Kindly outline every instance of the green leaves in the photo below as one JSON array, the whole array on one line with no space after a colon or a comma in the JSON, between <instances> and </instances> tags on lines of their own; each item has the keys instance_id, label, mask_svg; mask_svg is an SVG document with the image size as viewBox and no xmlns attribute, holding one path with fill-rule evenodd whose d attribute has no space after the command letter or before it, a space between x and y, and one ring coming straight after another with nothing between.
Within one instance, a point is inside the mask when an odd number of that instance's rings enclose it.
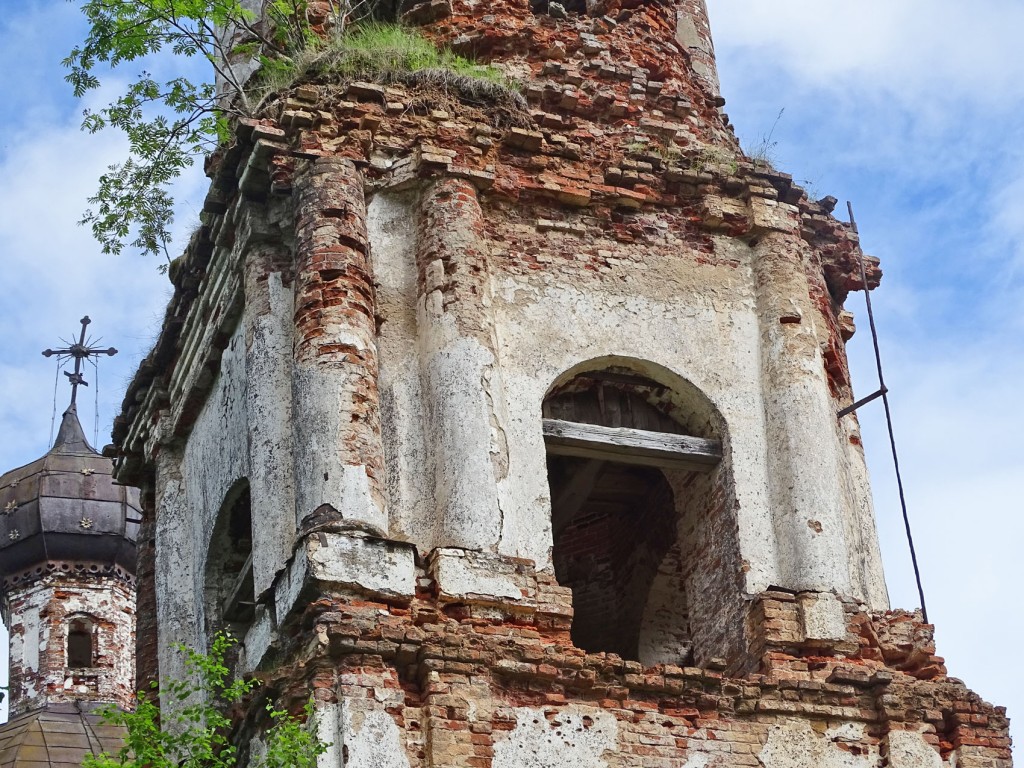
<instances>
[{"instance_id":1,"label":"green leaves","mask_svg":"<svg viewBox=\"0 0 1024 768\"><path fill-rule=\"evenodd\" d=\"M238 750L229 740L231 724L225 713L229 706L239 701L255 687L255 681L232 680L225 658L234 641L224 633L215 636L209 656L180 645L179 651L184 654L187 678L180 680L163 680L161 692L170 705L163 717L165 728L161 729L161 713L151 699L140 692L135 712L125 712L111 706L103 711L105 722L122 726L126 729L125 745L115 757L107 754L86 756L82 768L236 768ZM316 736L311 700L304 709L305 723L269 703L267 709L272 724L265 734L266 754L250 763L254 768L316 768L316 757L328 749Z\"/></svg>"},{"instance_id":2,"label":"green leaves","mask_svg":"<svg viewBox=\"0 0 1024 768\"><path fill-rule=\"evenodd\" d=\"M327 751L328 745L320 741L307 723L314 722L314 715L312 699L306 705L304 710L307 726L301 723L286 712L275 708L272 704L268 703L267 710L273 722L273 726L267 733L265 754L257 763L258 768L316 768L317 756Z\"/></svg>"},{"instance_id":3,"label":"green leaves","mask_svg":"<svg viewBox=\"0 0 1024 768\"><path fill-rule=\"evenodd\" d=\"M143 69L123 94L105 107L84 113L82 128L92 133L112 127L124 133L129 141L129 158L107 169L80 223L89 225L105 253L119 253L127 246L170 259L166 249L173 220L171 183L198 158L229 139L228 118L252 111L240 65L254 59L288 66L289 53L309 42L305 0L274 0L270 5L271 23L285 32L280 39L265 37L262 23L237 0L81 0L81 10L89 25L85 40L62 61L68 72L66 79L79 99L103 85L99 74L125 66L144 65L152 56L166 54L187 58L199 56L209 63L209 79L198 83L182 76L161 81ZM213 83L215 74L223 90L218 94Z\"/></svg>"},{"instance_id":4,"label":"green leaves","mask_svg":"<svg viewBox=\"0 0 1024 768\"><path fill-rule=\"evenodd\" d=\"M89 226L104 253L115 254L128 247L165 257L164 271L172 260L167 250L173 218L172 184L196 160L231 140L230 119L257 113L265 99L313 69L343 77L365 72L387 75L436 69L503 88L515 87L499 68L477 65L451 52L437 50L428 39L392 24L371 23L383 15L394 15L392 3L381 0L321 0L311 12L308 0L263 0L261 17L242 7L241 0L71 0L78 3L89 25L85 40L65 57L66 79L78 98L102 87L102 75L122 67L137 69L123 93L104 107L84 113L82 129L93 133L111 128L125 134L129 147L127 159L107 168L79 223ZM145 69L154 56L199 57L209 66L209 77L200 81L182 76L160 79ZM259 75L249 81L253 63L259 63ZM315 32L309 24L312 17L321 25ZM357 24L350 35L345 25Z\"/></svg>"}]
</instances>

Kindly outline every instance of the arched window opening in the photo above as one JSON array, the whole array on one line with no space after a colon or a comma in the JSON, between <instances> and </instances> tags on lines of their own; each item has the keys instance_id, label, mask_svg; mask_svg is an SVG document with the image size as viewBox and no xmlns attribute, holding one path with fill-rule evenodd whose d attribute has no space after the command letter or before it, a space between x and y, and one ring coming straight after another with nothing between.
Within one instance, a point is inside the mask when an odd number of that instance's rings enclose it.
<instances>
[{"instance_id":1,"label":"arched window opening","mask_svg":"<svg viewBox=\"0 0 1024 768\"><path fill-rule=\"evenodd\" d=\"M230 624L235 634L242 635L255 616L255 599L253 575L252 520L249 482L242 480L228 493L215 526L207 556L206 579L207 616L211 632Z\"/></svg>"},{"instance_id":2,"label":"arched window opening","mask_svg":"<svg viewBox=\"0 0 1024 768\"><path fill-rule=\"evenodd\" d=\"M68 669L74 669L91 668L96 666L95 641L92 622L84 618L74 618L67 625L67 652L66 659Z\"/></svg>"},{"instance_id":3,"label":"arched window opening","mask_svg":"<svg viewBox=\"0 0 1024 768\"><path fill-rule=\"evenodd\" d=\"M690 663L692 637L688 585L694 581L694 517L709 500L707 476L717 467L722 455L721 442L711 437L706 413L686 409L677 392L626 367L610 367L584 372L555 387L542 404L552 510L553 562L557 581L572 590L574 615L571 632L573 644L589 652L607 652L646 663Z\"/></svg>"}]
</instances>

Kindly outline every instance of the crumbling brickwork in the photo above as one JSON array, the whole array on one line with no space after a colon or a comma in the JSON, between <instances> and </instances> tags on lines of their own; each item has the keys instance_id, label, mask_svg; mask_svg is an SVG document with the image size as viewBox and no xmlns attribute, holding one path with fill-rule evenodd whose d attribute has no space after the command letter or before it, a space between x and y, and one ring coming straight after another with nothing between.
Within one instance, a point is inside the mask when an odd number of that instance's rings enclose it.
<instances>
[{"instance_id":1,"label":"crumbling brickwork","mask_svg":"<svg viewBox=\"0 0 1024 768\"><path fill-rule=\"evenodd\" d=\"M56 571L10 591L7 599L10 639L10 684L13 715L19 715L52 702L96 701L116 704L124 708L133 707L135 688L135 584L114 575L103 575L68 568L66 572ZM87 621L93 645L92 662L88 667L72 667L68 662L68 633L72 620L80 617Z\"/></svg>"},{"instance_id":2,"label":"crumbling brickwork","mask_svg":"<svg viewBox=\"0 0 1024 768\"><path fill-rule=\"evenodd\" d=\"M451 603L431 595L437 585L421 576L421 592L408 605L335 595L308 607L297 639L315 631L321 649L300 666L267 671L268 684L277 692L292 690L297 706L311 687L323 713L322 732L357 766L372 749L402 755L387 764L415 766L535 766L578 765L639 766L698 765L743 766L824 764L870 766L1009 765L1005 711L986 704L957 681L946 678L932 645L930 628L912 614L870 614L854 602L844 604L848 632L842 640L823 644L807 637L798 594L766 592L751 609L751 622L763 636L764 656L757 672L735 678L716 667L644 666L609 654L588 654L570 646L567 635L570 619L567 595L539 602L535 611L498 612L484 603ZM917 664L894 666L893 659L918 658Z\"/></svg>"},{"instance_id":3,"label":"crumbling brickwork","mask_svg":"<svg viewBox=\"0 0 1024 768\"><path fill-rule=\"evenodd\" d=\"M926 627L914 614L889 613L856 418L835 416L852 398L844 345L853 327L843 304L848 292L878 286L878 261L865 256L868 286L862 283L857 233L831 215L835 200L813 201L785 174L743 157L722 108L706 11L701 0L555 2L431 0L402 7L431 40L490 61L521 81L521 90L428 72L356 81L312 74L269 100L262 115L238 122L234 143L212 158L203 226L174 270L175 291L160 340L132 384L115 427L121 479L152 488L157 620L159 643L207 641L194 618L215 612L194 585L209 566L217 510L240 482L252 487L255 604L237 665L298 708L312 688L332 767L780 766L1008 768L1006 716L946 675ZM576 419L593 437L556 471L549 397L580 376L633 388L657 428L618 432L621 422ZM261 701L237 711L240 745L265 726ZM592 461L642 466L642 483L619 468L609 489ZM585 531L612 500L621 520Z\"/></svg>"}]
</instances>

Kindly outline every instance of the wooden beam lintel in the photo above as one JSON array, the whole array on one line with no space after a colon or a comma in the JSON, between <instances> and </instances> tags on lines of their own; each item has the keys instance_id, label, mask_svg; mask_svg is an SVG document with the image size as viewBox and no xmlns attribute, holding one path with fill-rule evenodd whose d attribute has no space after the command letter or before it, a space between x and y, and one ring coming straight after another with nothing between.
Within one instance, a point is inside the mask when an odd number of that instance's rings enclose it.
<instances>
[{"instance_id":1,"label":"wooden beam lintel","mask_svg":"<svg viewBox=\"0 0 1024 768\"><path fill-rule=\"evenodd\" d=\"M722 447L720 441L684 435L656 432L622 427L618 428L552 419L543 419L543 432L549 453L666 468L709 471L722 459Z\"/></svg>"}]
</instances>

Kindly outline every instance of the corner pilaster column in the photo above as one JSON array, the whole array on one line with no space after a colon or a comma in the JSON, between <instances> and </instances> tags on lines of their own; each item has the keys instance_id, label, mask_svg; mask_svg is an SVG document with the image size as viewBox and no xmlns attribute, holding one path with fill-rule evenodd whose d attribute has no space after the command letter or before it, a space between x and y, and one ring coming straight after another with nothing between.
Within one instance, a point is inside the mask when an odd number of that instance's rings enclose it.
<instances>
[{"instance_id":1,"label":"corner pilaster column","mask_svg":"<svg viewBox=\"0 0 1024 768\"><path fill-rule=\"evenodd\" d=\"M291 382L293 323L293 296L290 281L284 278L285 264L290 267L291 255L278 245L258 243L247 253L244 266L246 371L246 397L252 518L259 523L253 526L253 551L260 554L253 561L254 592L259 595L271 586L276 573L284 568L292 552L296 527L294 465L292 458L292 397Z\"/></svg>"},{"instance_id":2,"label":"corner pilaster column","mask_svg":"<svg viewBox=\"0 0 1024 768\"><path fill-rule=\"evenodd\" d=\"M155 504L156 508L155 554L157 624L158 632L158 665L160 679L186 679L183 655L176 650L178 644L205 650L206 642L204 607L200 602L204 587L204 575L200 569L201 558L196 549L195 523L182 474L182 456L180 451L165 445L156 458ZM172 703L164 700L165 706Z\"/></svg>"},{"instance_id":3,"label":"corner pilaster column","mask_svg":"<svg viewBox=\"0 0 1024 768\"><path fill-rule=\"evenodd\" d=\"M298 523L322 505L330 504L345 520L367 525L386 533L388 526L383 489L383 454L380 426L374 290L369 260L362 175L351 161L338 158L321 158L311 162L295 180L296 228L296 259L292 396L295 431L294 454L296 507Z\"/></svg>"},{"instance_id":4,"label":"corner pilaster column","mask_svg":"<svg viewBox=\"0 0 1024 768\"><path fill-rule=\"evenodd\" d=\"M427 434L433 437L434 485L439 531L438 546L480 550L495 548L502 532L497 485L507 471L507 448L504 437L503 391L495 354L494 327L490 299L489 269L484 249L483 216L474 186L462 179L441 179L423 196L417 259L419 278L418 312L420 355L426 402Z\"/></svg>"},{"instance_id":5,"label":"corner pilaster column","mask_svg":"<svg viewBox=\"0 0 1024 768\"><path fill-rule=\"evenodd\" d=\"M814 324L801 243L795 236L770 231L756 245L753 265L761 335L761 372L768 446L767 457L771 508L777 541L779 586L796 591L833 591L849 594L850 584L847 562L849 556L839 479L841 470L838 452L835 408L830 396Z\"/></svg>"}]
</instances>

